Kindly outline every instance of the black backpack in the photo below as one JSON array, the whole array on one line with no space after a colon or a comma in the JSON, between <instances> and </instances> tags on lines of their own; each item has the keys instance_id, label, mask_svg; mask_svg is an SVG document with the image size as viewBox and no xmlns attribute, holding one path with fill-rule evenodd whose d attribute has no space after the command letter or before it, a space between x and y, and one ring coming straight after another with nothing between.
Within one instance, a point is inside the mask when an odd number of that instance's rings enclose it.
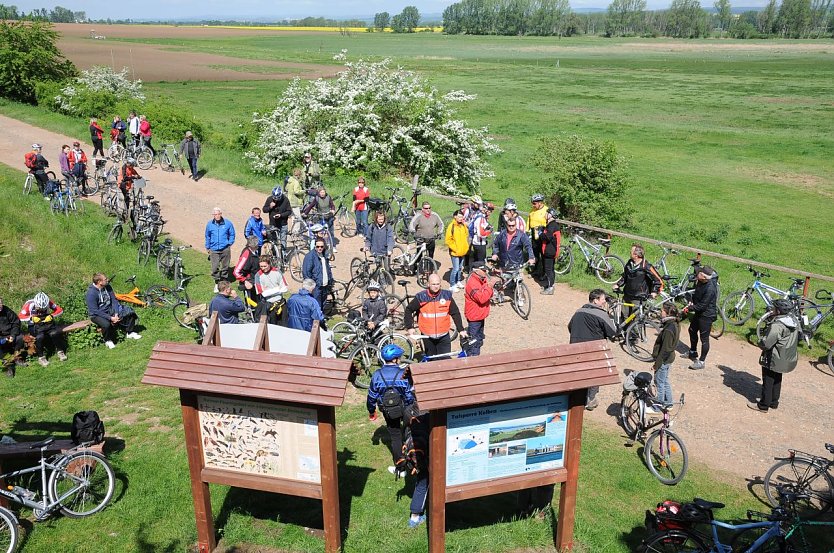
<instances>
[{"instance_id":1,"label":"black backpack","mask_svg":"<svg viewBox=\"0 0 834 553\"><path fill-rule=\"evenodd\" d=\"M73 418L71 433L72 440L77 444L86 443L91 442L95 444L101 443L104 439L105 433L104 425L96 411L82 411L76 413Z\"/></svg>"},{"instance_id":2,"label":"black backpack","mask_svg":"<svg viewBox=\"0 0 834 553\"><path fill-rule=\"evenodd\" d=\"M398 475L402 472L413 475L427 472L428 466L428 444L429 428L428 413L421 412L414 403L405 408L405 423L402 431L403 443L401 455L396 463Z\"/></svg>"},{"instance_id":3,"label":"black backpack","mask_svg":"<svg viewBox=\"0 0 834 553\"><path fill-rule=\"evenodd\" d=\"M381 396L381 410L387 419L397 419L402 417L404 413L404 400L402 394L390 383L386 381L382 370L380 370L380 376L383 382L386 386Z\"/></svg>"}]
</instances>

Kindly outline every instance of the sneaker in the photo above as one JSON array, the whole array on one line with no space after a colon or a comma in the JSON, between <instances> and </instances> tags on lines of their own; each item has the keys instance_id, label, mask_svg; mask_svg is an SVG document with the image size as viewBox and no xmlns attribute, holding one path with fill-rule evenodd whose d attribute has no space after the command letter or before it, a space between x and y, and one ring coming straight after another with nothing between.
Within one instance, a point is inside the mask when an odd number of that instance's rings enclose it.
<instances>
[{"instance_id":1,"label":"sneaker","mask_svg":"<svg viewBox=\"0 0 834 553\"><path fill-rule=\"evenodd\" d=\"M135 332L131 332L127 334L126 333L126 338L137 340L141 339L142 336L139 334Z\"/></svg>"},{"instance_id":2,"label":"sneaker","mask_svg":"<svg viewBox=\"0 0 834 553\"><path fill-rule=\"evenodd\" d=\"M15 377L15 369L12 365L5 370L6 377L13 378Z\"/></svg>"},{"instance_id":3,"label":"sneaker","mask_svg":"<svg viewBox=\"0 0 834 553\"><path fill-rule=\"evenodd\" d=\"M66 361L67 359L66 353L62 351L58 351L57 354L58 357L60 361Z\"/></svg>"},{"instance_id":4,"label":"sneaker","mask_svg":"<svg viewBox=\"0 0 834 553\"><path fill-rule=\"evenodd\" d=\"M686 356L687 358L692 359L697 359L698 356L697 351L698 350L689 350Z\"/></svg>"},{"instance_id":5,"label":"sneaker","mask_svg":"<svg viewBox=\"0 0 834 553\"><path fill-rule=\"evenodd\" d=\"M596 397L588 401L585 407L586 410L591 411L595 409L595 408L599 406L599 401Z\"/></svg>"},{"instance_id":6,"label":"sneaker","mask_svg":"<svg viewBox=\"0 0 834 553\"><path fill-rule=\"evenodd\" d=\"M692 370L700 370L705 368L705 364L704 362L699 360L695 360L689 368Z\"/></svg>"},{"instance_id":7,"label":"sneaker","mask_svg":"<svg viewBox=\"0 0 834 553\"><path fill-rule=\"evenodd\" d=\"M338 253L338 248L334 247L333 250L332 250L334 254Z\"/></svg>"},{"instance_id":8,"label":"sneaker","mask_svg":"<svg viewBox=\"0 0 834 553\"><path fill-rule=\"evenodd\" d=\"M16 359L18 360L15 360L15 366L18 367L26 367L28 366L28 362L25 361L20 359Z\"/></svg>"},{"instance_id":9,"label":"sneaker","mask_svg":"<svg viewBox=\"0 0 834 553\"><path fill-rule=\"evenodd\" d=\"M409 528L413 529L418 527L420 525L425 522L426 518L425 515L420 515L416 520L412 518L409 518L408 524Z\"/></svg>"},{"instance_id":10,"label":"sneaker","mask_svg":"<svg viewBox=\"0 0 834 553\"><path fill-rule=\"evenodd\" d=\"M391 474L396 476L399 478L405 478L406 474L406 472L401 470L402 471L397 471L395 466L389 466L387 470Z\"/></svg>"},{"instance_id":11,"label":"sneaker","mask_svg":"<svg viewBox=\"0 0 834 553\"><path fill-rule=\"evenodd\" d=\"M38 358L38 362L42 367L46 367L49 365L49 361L45 358L47 357L40 357Z\"/></svg>"},{"instance_id":12,"label":"sneaker","mask_svg":"<svg viewBox=\"0 0 834 553\"><path fill-rule=\"evenodd\" d=\"M552 287L546 287L548 288L544 288L541 292L541 294L546 295L553 295L554 293L554 288Z\"/></svg>"},{"instance_id":13,"label":"sneaker","mask_svg":"<svg viewBox=\"0 0 834 553\"><path fill-rule=\"evenodd\" d=\"M109 341L105 341L105 345L110 349L114 349L116 347L114 343L113 342L108 340Z\"/></svg>"},{"instance_id":14,"label":"sneaker","mask_svg":"<svg viewBox=\"0 0 834 553\"><path fill-rule=\"evenodd\" d=\"M768 409L762 409L758 403L759 402L752 401L754 402L749 402L747 403L747 407L756 411L764 413L768 412Z\"/></svg>"}]
</instances>

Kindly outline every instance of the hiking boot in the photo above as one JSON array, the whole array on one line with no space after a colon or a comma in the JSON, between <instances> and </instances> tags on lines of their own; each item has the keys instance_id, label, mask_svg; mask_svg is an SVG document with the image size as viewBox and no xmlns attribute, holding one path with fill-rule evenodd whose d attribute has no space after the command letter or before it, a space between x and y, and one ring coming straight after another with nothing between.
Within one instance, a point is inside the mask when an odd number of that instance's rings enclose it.
<instances>
[{"instance_id":1,"label":"hiking boot","mask_svg":"<svg viewBox=\"0 0 834 553\"><path fill-rule=\"evenodd\" d=\"M59 351L58 350L57 355L60 361L62 361L62 362L67 360L67 357L64 351Z\"/></svg>"},{"instance_id":2,"label":"hiking boot","mask_svg":"<svg viewBox=\"0 0 834 553\"><path fill-rule=\"evenodd\" d=\"M759 412L766 413L767 413L769 409L763 408L757 403L759 402L752 401L754 402L749 402L747 403L747 407L754 410Z\"/></svg>"},{"instance_id":3,"label":"hiking boot","mask_svg":"<svg viewBox=\"0 0 834 553\"><path fill-rule=\"evenodd\" d=\"M692 370L700 370L705 368L705 364L704 362L699 360L695 360L689 368Z\"/></svg>"},{"instance_id":4,"label":"hiking boot","mask_svg":"<svg viewBox=\"0 0 834 553\"><path fill-rule=\"evenodd\" d=\"M49 365L49 361L44 357L43 356L38 358L38 362L42 367L46 367Z\"/></svg>"},{"instance_id":5,"label":"hiking boot","mask_svg":"<svg viewBox=\"0 0 834 553\"><path fill-rule=\"evenodd\" d=\"M426 518L425 515L420 515L416 520L412 518L409 518L408 524L409 528L413 529L418 527L420 525L425 522Z\"/></svg>"}]
</instances>

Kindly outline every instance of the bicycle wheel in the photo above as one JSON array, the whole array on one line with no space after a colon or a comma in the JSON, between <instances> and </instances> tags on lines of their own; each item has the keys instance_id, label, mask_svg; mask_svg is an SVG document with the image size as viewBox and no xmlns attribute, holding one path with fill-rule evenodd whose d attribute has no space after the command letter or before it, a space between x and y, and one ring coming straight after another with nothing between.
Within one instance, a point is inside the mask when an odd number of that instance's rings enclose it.
<instances>
[{"instance_id":1,"label":"bicycle wheel","mask_svg":"<svg viewBox=\"0 0 834 553\"><path fill-rule=\"evenodd\" d=\"M172 264L172 260L171 258L172 254L171 250L167 248L163 248L158 252L157 257L156 265L159 272L164 275L168 275L170 271Z\"/></svg>"},{"instance_id":2,"label":"bicycle wheel","mask_svg":"<svg viewBox=\"0 0 834 553\"><path fill-rule=\"evenodd\" d=\"M409 239L409 221L405 219L401 218L394 223L394 231L395 241L400 244L407 244Z\"/></svg>"},{"instance_id":3,"label":"bicycle wheel","mask_svg":"<svg viewBox=\"0 0 834 553\"><path fill-rule=\"evenodd\" d=\"M723 317L719 314L718 318L712 323L710 330L710 336L715 339L719 338L724 334L725 330L726 323Z\"/></svg>"},{"instance_id":4,"label":"bicycle wheel","mask_svg":"<svg viewBox=\"0 0 834 553\"><path fill-rule=\"evenodd\" d=\"M612 254L605 254L595 260L593 267L594 274L602 282L608 284L613 284L617 282L623 274L625 266L623 260L617 256Z\"/></svg>"},{"instance_id":5,"label":"bicycle wheel","mask_svg":"<svg viewBox=\"0 0 834 553\"><path fill-rule=\"evenodd\" d=\"M137 165L143 170L147 170L151 168L153 164L153 156L150 151L146 150L142 150L136 154L136 159Z\"/></svg>"},{"instance_id":6,"label":"bicycle wheel","mask_svg":"<svg viewBox=\"0 0 834 553\"><path fill-rule=\"evenodd\" d=\"M406 252L402 246L396 245L392 248L389 265L392 273L395 275L399 275L404 276L408 274L408 269Z\"/></svg>"},{"instance_id":7,"label":"bicycle wheel","mask_svg":"<svg viewBox=\"0 0 834 553\"><path fill-rule=\"evenodd\" d=\"M142 265L146 265L149 260L151 252L152 246L150 239L145 238L140 242L138 250L137 259L138 264Z\"/></svg>"},{"instance_id":8,"label":"bicycle wheel","mask_svg":"<svg viewBox=\"0 0 834 553\"><path fill-rule=\"evenodd\" d=\"M159 156L159 160L160 166L163 171L174 171L173 165L167 150L163 150Z\"/></svg>"},{"instance_id":9,"label":"bicycle wheel","mask_svg":"<svg viewBox=\"0 0 834 553\"><path fill-rule=\"evenodd\" d=\"M32 185L34 178L31 174L27 174L27 176L24 182L23 189L23 194L25 195L29 195L31 191Z\"/></svg>"},{"instance_id":10,"label":"bicycle wheel","mask_svg":"<svg viewBox=\"0 0 834 553\"><path fill-rule=\"evenodd\" d=\"M784 459L777 462L769 469L764 478L764 491L769 502L774 506L779 506L779 486L787 492L806 494L809 498L798 500L795 505L796 510L800 517L816 517L830 510L834 501L834 484L829 474L807 459L797 457L793 459Z\"/></svg>"},{"instance_id":11,"label":"bicycle wheel","mask_svg":"<svg viewBox=\"0 0 834 553\"><path fill-rule=\"evenodd\" d=\"M108 235L107 242L111 244L116 244L121 243L123 236L123 228L122 224L115 224Z\"/></svg>"},{"instance_id":12,"label":"bicycle wheel","mask_svg":"<svg viewBox=\"0 0 834 553\"><path fill-rule=\"evenodd\" d=\"M828 351L827 358L827 365L831 373L834 374L834 344L832 344L829 349Z\"/></svg>"},{"instance_id":13,"label":"bicycle wheel","mask_svg":"<svg viewBox=\"0 0 834 553\"><path fill-rule=\"evenodd\" d=\"M18 524L16 519L12 513L4 508L0 508L0 553L14 553L19 539Z\"/></svg>"},{"instance_id":14,"label":"bicycle wheel","mask_svg":"<svg viewBox=\"0 0 834 553\"><path fill-rule=\"evenodd\" d=\"M668 485L675 485L684 478L688 465L688 454L685 446L679 437L673 432L667 429L661 428L652 433L646 441L644 449L644 458L650 472L662 483Z\"/></svg>"},{"instance_id":15,"label":"bicycle wheel","mask_svg":"<svg viewBox=\"0 0 834 553\"><path fill-rule=\"evenodd\" d=\"M625 335L625 342L624 346L627 353L636 359L645 362L649 362L653 361L653 346L661 330L661 326L656 321L647 319L633 321L626 330Z\"/></svg>"},{"instance_id":16,"label":"bicycle wheel","mask_svg":"<svg viewBox=\"0 0 834 553\"><path fill-rule=\"evenodd\" d=\"M752 317L755 306L755 300L751 293L746 291L738 291L728 294L722 305L722 312L727 323L737 326L742 325Z\"/></svg>"},{"instance_id":17,"label":"bicycle wheel","mask_svg":"<svg viewBox=\"0 0 834 553\"><path fill-rule=\"evenodd\" d=\"M686 530L669 530L663 532L657 533L644 540L639 550L642 553L707 553L711 550L698 535Z\"/></svg>"},{"instance_id":18,"label":"bicycle wheel","mask_svg":"<svg viewBox=\"0 0 834 553\"><path fill-rule=\"evenodd\" d=\"M295 250L290 256L289 261L289 269L290 275L292 279L299 283L303 282L303 275L302 271L303 263L303 256L299 250Z\"/></svg>"},{"instance_id":19,"label":"bicycle wheel","mask_svg":"<svg viewBox=\"0 0 834 553\"><path fill-rule=\"evenodd\" d=\"M174 317L177 323L184 328L193 329L193 324L189 324L185 322L184 317L185 311L190 307L189 302L184 300L181 300L173 306L172 311Z\"/></svg>"},{"instance_id":20,"label":"bicycle wheel","mask_svg":"<svg viewBox=\"0 0 834 553\"><path fill-rule=\"evenodd\" d=\"M109 148L107 152L109 158L114 162L118 162L122 160L124 156L125 149L120 143L116 143Z\"/></svg>"},{"instance_id":21,"label":"bicycle wheel","mask_svg":"<svg viewBox=\"0 0 834 553\"><path fill-rule=\"evenodd\" d=\"M380 355L382 350L386 345L395 344L404 350L402 357L406 359L413 359L413 343L404 335L397 333L393 333L391 334L386 334L378 341L377 346L380 349ZM380 362L384 363L384 362L380 357Z\"/></svg>"},{"instance_id":22,"label":"bicycle wheel","mask_svg":"<svg viewBox=\"0 0 834 553\"><path fill-rule=\"evenodd\" d=\"M524 320L528 319L531 309L531 296L528 288L524 282L517 282L513 295L513 299L511 305L514 311Z\"/></svg>"},{"instance_id":23,"label":"bicycle wheel","mask_svg":"<svg viewBox=\"0 0 834 553\"><path fill-rule=\"evenodd\" d=\"M350 276L360 288L364 288L368 283L368 271L364 260L358 257L354 257L350 263Z\"/></svg>"},{"instance_id":24,"label":"bicycle wheel","mask_svg":"<svg viewBox=\"0 0 834 553\"><path fill-rule=\"evenodd\" d=\"M51 473L48 484L48 492L50 501L60 501L60 511L66 516L73 518L79 518L92 515L104 509L111 499L115 488L115 474L104 456L94 451L84 450L70 454L62 460L60 467Z\"/></svg>"},{"instance_id":25,"label":"bicycle wheel","mask_svg":"<svg viewBox=\"0 0 834 553\"><path fill-rule=\"evenodd\" d=\"M405 328L404 319L404 313L406 304L406 300L394 294L390 294L385 296L387 311L387 316L391 323L392 328L396 330L401 330Z\"/></svg>"},{"instance_id":26,"label":"bicycle wheel","mask_svg":"<svg viewBox=\"0 0 834 553\"><path fill-rule=\"evenodd\" d=\"M395 284L394 276L388 271L381 267L379 267L373 274L371 278L378 282L384 294L389 294L393 293Z\"/></svg>"},{"instance_id":27,"label":"bicycle wheel","mask_svg":"<svg viewBox=\"0 0 834 553\"><path fill-rule=\"evenodd\" d=\"M426 288L428 285L428 279L431 274L437 273L440 265L426 254L417 262L417 284L421 287Z\"/></svg>"},{"instance_id":28,"label":"bicycle wheel","mask_svg":"<svg viewBox=\"0 0 834 553\"><path fill-rule=\"evenodd\" d=\"M80 188L80 192L82 196L87 197L94 195L99 191L99 183L98 178L92 178L86 177L82 182Z\"/></svg>"},{"instance_id":29,"label":"bicycle wheel","mask_svg":"<svg viewBox=\"0 0 834 553\"><path fill-rule=\"evenodd\" d=\"M183 299L177 291L165 285L156 284L149 287L144 294L144 299L147 304L147 307L155 307L172 308Z\"/></svg>"},{"instance_id":30,"label":"bicycle wheel","mask_svg":"<svg viewBox=\"0 0 834 553\"><path fill-rule=\"evenodd\" d=\"M380 358L379 350L376 346L369 344L365 344L355 349L350 355L349 359L352 364L353 383L356 388L365 389L369 387L372 376L382 365Z\"/></svg>"},{"instance_id":31,"label":"bicycle wheel","mask_svg":"<svg viewBox=\"0 0 834 553\"><path fill-rule=\"evenodd\" d=\"M560 246L559 255L555 261L554 270L556 274L563 275L570 272L574 261L571 247L564 246Z\"/></svg>"},{"instance_id":32,"label":"bicycle wheel","mask_svg":"<svg viewBox=\"0 0 834 553\"><path fill-rule=\"evenodd\" d=\"M640 412L639 414L640 404L639 399L635 391L624 391L622 395L619 418L620 423L627 435L631 438L635 438L640 422Z\"/></svg>"},{"instance_id":33,"label":"bicycle wheel","mask_svg":"<svg viewBox=\"0 0 834 553\"><path fill-rule=\"evenodd\" d=\"M346 321L341 321L333 326L331 330L333 334L333 342L336 347L336 356L342 358L348 358L356 342L357 332L354 325Z\"/></svg>"},{"instance_id":34,"label":"bicycle wheel","mask_svg":"<svg viewBox=\"0 0 834 553\"><path fill-rule=\"evenodd\" d=\"M345 210L338 213L337 218L337 222L339 226L341 236L349 238L355 236L357 232L356 223L353 215Z\"/></svg>"}]
</instances>

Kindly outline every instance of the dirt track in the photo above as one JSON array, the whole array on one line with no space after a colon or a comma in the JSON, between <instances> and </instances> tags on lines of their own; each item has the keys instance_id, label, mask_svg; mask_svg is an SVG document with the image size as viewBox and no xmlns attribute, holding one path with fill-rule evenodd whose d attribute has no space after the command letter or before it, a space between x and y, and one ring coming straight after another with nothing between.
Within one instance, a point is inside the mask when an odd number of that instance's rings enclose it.
<instances>
[{"instance_id":1,"label":"dirt track","mask_svg":"<svg viewBox=\"0 0 834 553\"><path fill-rule=\"evenodd\" d=\"M816 369L811 359L802 358L796 370L785 377L779 410L763 414L748 409L745 402L755 398L759 388L758 349L733 337L725 337L714 342L705 371L690 371L682 358L676 361L670 376L674 395L686 392L687 404L674 424L695 461L723 472L733 485L743 485L746 479L763 475L775 455L783 455L788 447L822 453L824 441L833 441L834 402L830 402L830 391L834 378ZM203 247L203 230L214 205L222 207L225 214L235 225L239 235L235 253L242 248L242 230L250 208L263 203L263 194L206 176L196 183L179 174L153 169L142 173L150 180L149 193L159 199L168 220L166 231L199 249ZM575 309L587 301L587 293L559 283L555 296L540 296L536 284L529 282L533 293L533 306L530 320L523 323L507 305L494 307L487 322L484 354L568 342L567 322ZM40 142L49 161L56 166L59 146L72 140L0 115L0 162L23 170L23 156L32 142ZM590 414L591 421L615 429L621 389L610 385L601 391L602 406ZM359 239L343 239L338 248L336 277L346 277L348 262L359 250ZM614 346L615 356L620 369L648 370L648 366L634 360ZM444 274L450 266L444 250L438 249L436 257L442 264ZM623 455L630 456L639 464L634 450L623 447ZM350 401L362 401L359 392L350 392Z\"/></svg>"}]
</instances>

